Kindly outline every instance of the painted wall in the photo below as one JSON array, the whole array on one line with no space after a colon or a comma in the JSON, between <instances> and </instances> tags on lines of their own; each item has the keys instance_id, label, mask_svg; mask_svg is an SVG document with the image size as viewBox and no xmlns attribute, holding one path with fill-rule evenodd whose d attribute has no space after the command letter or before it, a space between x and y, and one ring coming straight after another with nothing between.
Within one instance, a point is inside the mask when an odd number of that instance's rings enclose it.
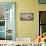
<instances>
[{"instance_id":1,"label":"painted wall","mask_svg":"<svg viewBox=\"0 0 46 46\"><path fill-rule=\"evenodd\" d=\"M39 9L41 11L42 10L46 10L46 5L42 4L44 5L40 4L38 4L38 0L2 0L4 1L1 0L0 2L16 2L16 37L19 38L26 38L24 37L29 38L36 38L38 36L39 30ZM20 21L20 13L34 13L34 20L32 21Z\"/></svg>"}]
</instances>

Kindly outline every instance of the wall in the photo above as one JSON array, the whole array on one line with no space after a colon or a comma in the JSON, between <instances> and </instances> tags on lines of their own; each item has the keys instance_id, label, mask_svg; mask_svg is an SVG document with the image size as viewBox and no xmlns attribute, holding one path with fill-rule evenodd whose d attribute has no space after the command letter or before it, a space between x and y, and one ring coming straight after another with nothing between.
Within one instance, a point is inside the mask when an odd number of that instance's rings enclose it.
<instances>
[{"instance_id":1,"label":"wall","mask_svg":"<svg viewBox=\"0 0 46 46\"><path fill-rule=\"evenodd\" d=\"M16 30L17 34L17 37L19 38L23 37L21 38L26 38L24 37L29 38L36 38L38 36L39 30L39 25L38 20L39 22L38 9L38 1L36 0L20 0L16 2L17 7L16 5L17 11L17 15L19 15L15 17L17 17L17 32ZM20 13L34 13L34 20L32 21L20 21Z\"/></svg>"},{"instance_id":2,"label":"wall","mask_svg":"<svg viewBox=\"0 0 46 46\"><path fill-rule=\"evenodd\" d=\"M17 16L18 14L17 19L17 23L18 21L17 26L17 37L20 38L26 38L24 37L29 38L33 37L32 38L35 36L31 36L34 34L34 21L20 21L20 13L34 13L34 8L33 4L34 6L33 0L20 0L17 2L15 3L18 4L17 7L18 8L17 11L18 9L17 14L18 12ZM33 32L33 33L32 34L32 32Z\"/></svg>"},{"instance_id":3,"label":"wall","mask_svg":"<svg viewBox=\"0 0 46 46\"><path fill-rule=\"evenodd\" d=\"M38 4L38 0L2 0L4 1L0 1L1 2L16 2L16 37L19 38L26 38L24 37L29 38L36 38L38 36L39 30L39 10L45 10L46 9L46 5L42 5ZM20 21L20 13L34 13L34 20L32 21Z\"/></svg>"}]
</instances>

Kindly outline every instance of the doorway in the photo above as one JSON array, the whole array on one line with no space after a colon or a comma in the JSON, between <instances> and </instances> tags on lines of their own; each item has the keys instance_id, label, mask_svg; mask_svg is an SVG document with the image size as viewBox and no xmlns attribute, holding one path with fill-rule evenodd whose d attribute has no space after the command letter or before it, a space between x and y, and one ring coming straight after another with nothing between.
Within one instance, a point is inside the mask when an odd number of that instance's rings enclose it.
<instances>
[{"instance_id":1,"label":"doorway","mask_svg":"<svg viewBox=\"0 0 46 46\"><path fill-rule=\"evenodd\" d=\"M45 33L46 31L46 11L40 11L39 14L39 35Z\"/></svg>"},{"instance_id":2,"label":"doorway","mask_svg":"<svg viewBox=\"0 0 46 46\"><path fill-rule=\"evenodd\" d=\"M15 40L15 27L16 29L15 24L15 3L13 2L3 2L1 3L0 4L0 40Z\"/></svg>"}]
</instances>

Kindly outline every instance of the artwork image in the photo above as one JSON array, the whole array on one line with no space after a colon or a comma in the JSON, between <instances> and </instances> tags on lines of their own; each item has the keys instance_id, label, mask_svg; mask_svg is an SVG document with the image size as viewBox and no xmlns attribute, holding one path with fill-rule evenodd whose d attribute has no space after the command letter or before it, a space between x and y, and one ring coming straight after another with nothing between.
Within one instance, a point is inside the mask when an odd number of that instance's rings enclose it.
<instances>
[{"instance_id":1,"label":"artwork image","mask_svg":"<svg viewBox=\"0 0 46 46\"><path fill-rule=\"evenodd\" d=\"M34 17L33 13L20 13L20 20L25 21L30 21L34 19Z\"/></svg>"}]
</instances>

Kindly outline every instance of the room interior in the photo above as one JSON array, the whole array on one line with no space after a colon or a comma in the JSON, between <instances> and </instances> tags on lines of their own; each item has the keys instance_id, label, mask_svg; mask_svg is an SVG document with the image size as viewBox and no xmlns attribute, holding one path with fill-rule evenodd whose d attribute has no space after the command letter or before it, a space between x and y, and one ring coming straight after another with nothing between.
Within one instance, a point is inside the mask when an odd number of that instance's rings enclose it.
<instances>
[{"instance_id":1,"label":"room interior","mask_svg":"<svg viewBox=\"0 0 46 46\"><path fill-rule=\"evenodd\" d=\"M6 41L10 39L7 39L6 36L8 36L10 31L10 36L11 36L10 38L12 37L13 40L17 39L19 41L20 40L21 41L22 40L22 41L26 39L28 39L28 41L32 40L32 41L35 41L35 40L39 35L41 35L42 33L46 32L45 30L46 30L46 26L42 26L42 23L43 25L46 25L46 21L45 20L46 20L46 16L42 16L42 15L46 15L46 1L44 1L42 0L42 3L41 0L40 0L40 3L39 0L4 0L2 1L2 0L0 1L0 12L1 14L0 14L0 30L5 30L5 34L4 34L4 31L2 31L2 33L1 33L1 31L0 31L0 37L1 37L1 40L6 40ZM31 20L29 21L27 20L27 21L22 21L20 20L20 15L21 13L33 13L33 16L34 17L33 20ZM16 17L14 19L13 18L11 19L10 20L12 20L13 19L12 23L13 22L13 25L11 23L8 23L10 22L9 19L10 18L9 14L11 15L15 15L14 17ZM13 2L15 3L15 9L13 8L13 5L11 4L9 4ZM5 23L7 23L7 30L5 30L5 26L4 25ZM16 44L22 44L23 42L16 42ZM31 42L25 42L25 45L26 43L30 44ZM16 11L13 11L13 12L15 12L15 13L12 13L12 9ZM2 4L1 3L3 3L3 2L6 3L5 5ZM3 13L8 13L6 17L6 14ZM10 26L8 26L8 24L10 24ZM12 26L13 26L13 30L12 30ZM1 26L3 27L1 28ZM11 29L9 30L9 28ZM4 38L2 39L2 37ZM7 2L8 2L8 5ZM8 11L8 10L10 10ZM7 20L7 22L6 21ZM42 20L44 20L42 21ZM14 25L14 24L16 24ZM6 36L5 35L6 34ZM41 16L40 15L41 15ZM14 20L15 19L15 20ZM9 21L9 22L8 21ZM2 26L3 25L3 26ZM44 30L44 31L43 31ZM7 32L7 33L6 32ZM1 35L2 34L2 35ZM12 35L12 36L11 36ZM26 41L27 41L27 40Z\"/></svg>"}]
</instances>

